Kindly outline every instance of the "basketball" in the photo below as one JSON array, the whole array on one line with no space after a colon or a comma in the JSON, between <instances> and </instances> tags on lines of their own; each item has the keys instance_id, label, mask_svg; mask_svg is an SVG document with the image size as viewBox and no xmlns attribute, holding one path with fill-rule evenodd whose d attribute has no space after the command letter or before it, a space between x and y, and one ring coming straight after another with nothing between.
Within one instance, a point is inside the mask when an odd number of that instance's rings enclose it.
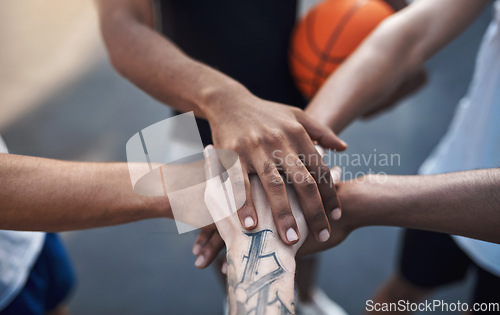
<instances>
[{"instance_id":1,"label":"basketball","mask_svg":"<svg viewBox=\"0 0 500 315\"><path fill-rule=\"evenodd\" d=\"M328 77L358 46L376 27L379 23L395 12L388 4L381 0L327 0L320 3L309 11L297 24L292 34L289 61L292 75L297 86L305 97L311 99Z\"/></svg>"}]
</instances>

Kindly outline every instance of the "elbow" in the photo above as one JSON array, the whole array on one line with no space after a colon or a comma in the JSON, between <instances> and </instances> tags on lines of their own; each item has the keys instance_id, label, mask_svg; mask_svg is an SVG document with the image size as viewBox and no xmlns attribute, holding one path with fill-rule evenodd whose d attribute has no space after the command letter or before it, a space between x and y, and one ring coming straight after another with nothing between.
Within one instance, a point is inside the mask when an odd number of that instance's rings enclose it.
<instances>
[{"instance_id":1,"label":"elbow","mask_svg":"<svg viewBox=\"0 0 500 315\"><path fill-rule=\"evenodd\" d=\"M103 41L107 52L109 61L112 66L119 74L124 75L125 73L125 65L123 53L123 49L122 48L125 44L121 38L120 40L120 36L116 36L116 33L110 30L109 31L110 26L102 26L101 29Z\"/></svg>"},{"instance_id":2,"label":"elbow","mask_svg":"<svg viewBox=\"0 0 500 315\"><path fill-rule=\"evenodd\" d=\"M121 75L126 76L127 68L127 59L130 52L130 48L132 44L132 39L130 35L131 31L130 31L136 21L118 12L113 13L115 14L110 14L103 18L102 17L100 22L101 34L108 56L110 62L113 68Z\"/></svg>"},{"instance_id":3,"label":"elbow","mask_svg":"<svg viewBox=\"0 0 500 315\"><path fill-rule=\"evenodd\" d=\"M107 51L110 62L114 69L120 74L125 75L129 66L131 58L134 53L134 48L141 46L134 43L138 41L137 30L144 26L153 27L153 20L151 8L146 4L150 1L136 1L106 0L96 0L98 7L98 12L101 35Z\"/></svg>"},{"instance_id":4,"label":"elbow","mask_svg":"<svg viewBox=\"0 0 500 315\"><path fill-rule=\"evenodd\" d=\"M127 72L126 69L126 62L124 62L124 57L122 52L120 52L120 49L115 47L117 45L113 43L105 43L106 48L108 53L108 58L110 63L114 70L122 76L126 77Z\"/></svg>"}]
</instances>

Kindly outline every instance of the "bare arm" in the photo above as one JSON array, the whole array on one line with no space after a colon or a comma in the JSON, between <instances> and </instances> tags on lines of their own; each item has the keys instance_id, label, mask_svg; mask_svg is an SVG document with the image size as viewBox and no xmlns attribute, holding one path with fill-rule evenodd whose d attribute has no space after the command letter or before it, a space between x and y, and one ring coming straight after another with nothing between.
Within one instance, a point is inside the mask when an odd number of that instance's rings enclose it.
<instances>
[{"instance_id":1,"label":"bare arm","mask_svg":"<svg viewBox=\"0 0 500 315\"><path fill-rule=\"evenodd\" d=\"M185 54L173 43L154 29L154 24L151 0L97 0L102 34L112 63L116 70L143 90L163 103L168 104L182 112L193 111L198 117L207 118L207 112L210 102L224 96L229 89L235 94L243 95L249 93L243 86L231 78L218 71L191 58Z\"/></svg>"},{"instance_id":2,"label":"bare arm","mask_svg":"<svg viewBox=\"0 0 500 315\"><path fill-rule=\"evenodd\" d=\"M262 184L256 176L252 176L251 181L254 194L254 201L260 220L258 225L251 231L242 230L235 213L215 223L217 228L227 247L227 269L229 314L294 314L294 290L295 254L303 241L291 246L287 246L281 242L269 208L270 204L265 195ZM205 194L205 199L209 210L215 216L227 205L225 193L218 175L222 173L223 167L214 148L210 146L205 149L206 159L206 172L207 186ZM300 231L305 238L307 234L307 227L296 196L289 188L289 199L293 210L298 222ZM206 249L199 257L205 257Z\"/></svg>"},{"instance_id":3,"label":"bare arm","mask_svg":"<svg viewBox=\"0 0 500 315\"><path fill-rule=\"evenodd\" d=\"M351 122L357 118L373 111L375 106L393 93L400 83L419 70L427 60L450 42L469 26L488 4L488 1L450 0L419 0L385 20L362 44L353 54L327 81L311 102L306 111L316 120L329 126L336 132L340 132Z\"/></svg>"},{"instance_id":4,"label":"bare arm","mask_svg":"<svg viewBox=\"0 0 500 315\"><path fill-rule=\"evenodd\" d=\"M325 243L320 243L309 236L297 254L305 255L325 250L339 244L355 229L367 226L394 226L427 230L469 237L500 244L500 233L498 229L500 222L500 168L488 169L431 175L395 176L385 176L369 175L337 184L337 191L343 206L342 216L329 216L333 232L331 238ZM200 253L206 258L200 267L207 267L222 247L214 237L213 242L209 247L202 241ZM337 181L340 176L340 168L334 168L331 173Z\"/></svg>"},{"instance_id":5,"label":"bare arm","mask_svg":"<svg viewBox=\"0 0 500 315\"><path fill-rule=\"evenodd\" d=\"M0 229L59 231L81 229L126 223L139 220L157 217L172 217L167 197L144 197L135 193L130 182L129 171L126 163L92 163L66 162L48 159L7 154L0 154Z\"/></svg>"},{"instance_id":6,"label":"bare arm","mask_svg":"<svg viewBox=\"0 0 500 315\"><path fill-rule=\"evenodd\" d=\"M360 227L374 225L394 226L427 230L469 237L491 242L500 243L500 233L498 229L500 222L500 168L431 175L401 176L387 176L385 182L379 177L371 175L339 184L338 193L342 201L344 211L341 219L333 224L334 233L326 247L316 242L307 242L301 249L301 253L308 253L334 246L340 242L353 230Z\"/></svg>"},{"instance_id":7,"label":"bare arm","mask_svg":"<svg viewBox=\"0 0 500 315\"><path fill-rule=\"evenodd\" d=\"M312 233L318 240L322 231L329 231L327 214L338 207L337 198L328 193L332 181L327 167L314 148L313 140L330 149L343 150L347 147L330 129L314 121L302 110L285 105L263 100L253 95L238 82L222 73L187 56L176 45L153 29L153 17L150 0L97 0L102 32L113 65L123 75L153 97L182 111L194 111L197 116L205 118L210 122L215 147L233 150L239 155L245 172L240 179L245 185L246 201L238 214L244 228L251 229L259 224L252 198L248 173L257 173L263 185L266 194L271 202L271 209L281 239L288 244L295 244L299 239L286 239L287 232L291 229L298 234L297 225L291 210L284 183L278 171L279 166L291 178L300 200L303 211L310 225ZM306 162L302 164L299 154L306 156ZM282 163L285 159L291 163Z\"/></svg>"},{"instance_id":8,"label":"bare arm","mask_svg":"<svg viewBox=\"0 0 500 315\"><path fill-rule=\"evenodd\" d=\"M232 220L236 231L228 236L222 234L222 238L226 240L227 248L227 256L228 301L230 306L230 314L248 314L255 310L255 314L294 314L295 255L302 242L297 243L293 246L288 246L281 242L271 215L269 203L266 198L261 184L258 178L252 175L251 180L254 196L254 200L260 220L258 226L251 231L245 231L237 224L237 220ZM298 222L300 232L305 240L307 236L307 229L297 198L292 192L289 197L292 210Z\"/></svg>"}]
</instances>

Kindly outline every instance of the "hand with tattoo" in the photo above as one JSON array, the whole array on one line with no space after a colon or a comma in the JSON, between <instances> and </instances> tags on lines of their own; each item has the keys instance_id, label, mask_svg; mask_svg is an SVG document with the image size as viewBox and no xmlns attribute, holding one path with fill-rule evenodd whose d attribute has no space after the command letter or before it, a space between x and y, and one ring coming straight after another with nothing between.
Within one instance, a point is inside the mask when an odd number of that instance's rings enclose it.
<instances>
[{"instance_id":1,"label":"hand with tattoo","mask_svg":"<svg viewBox=\"0 0 500 315\"><path fill-rule=\"evenodd\" d=\"M228 300L230 314L294 314L294 289L295 255L300 246L306 238L308 232L305 220L299 206L299 202L292 189L288 189L288 196L293 213L297 221L300 233L303 237L295 245L285 245L281 240L273 221L272 212L263 188L257 176L250 179L253 195L253 201L259 217L259 223L253 230L247 231L242 228L236 213L216 222L218 232L227 245ZM224 185L223 177L224 169L213 146L205 148L207 186L205 196L205 201L210 212L215 214L222 209L228 208L228 196L232 196L231 185Z\"/></svg>"}]
</instances>

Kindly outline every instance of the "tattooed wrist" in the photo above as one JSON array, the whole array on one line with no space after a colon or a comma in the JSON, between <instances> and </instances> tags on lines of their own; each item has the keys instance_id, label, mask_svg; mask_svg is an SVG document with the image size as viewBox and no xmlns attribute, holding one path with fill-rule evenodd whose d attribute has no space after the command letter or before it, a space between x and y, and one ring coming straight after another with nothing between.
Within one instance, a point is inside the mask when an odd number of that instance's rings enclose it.
<instances>
[{"instance_id":1,"label":"tattooed wrist","mask_svg":"<svg viewBox=\"0 0 500 315\"><path fill-rule=\"evenodd\" d=\"M236 243L239 247L228 249L227 253L228 275L228 293L230 314L294 314L293 295L293 278L295 270L295 263L294 256L286 250L282 251L271 243L276 237L275 232L269 229L242 233L243 239Z\"/></svg>"}]
</instances>

